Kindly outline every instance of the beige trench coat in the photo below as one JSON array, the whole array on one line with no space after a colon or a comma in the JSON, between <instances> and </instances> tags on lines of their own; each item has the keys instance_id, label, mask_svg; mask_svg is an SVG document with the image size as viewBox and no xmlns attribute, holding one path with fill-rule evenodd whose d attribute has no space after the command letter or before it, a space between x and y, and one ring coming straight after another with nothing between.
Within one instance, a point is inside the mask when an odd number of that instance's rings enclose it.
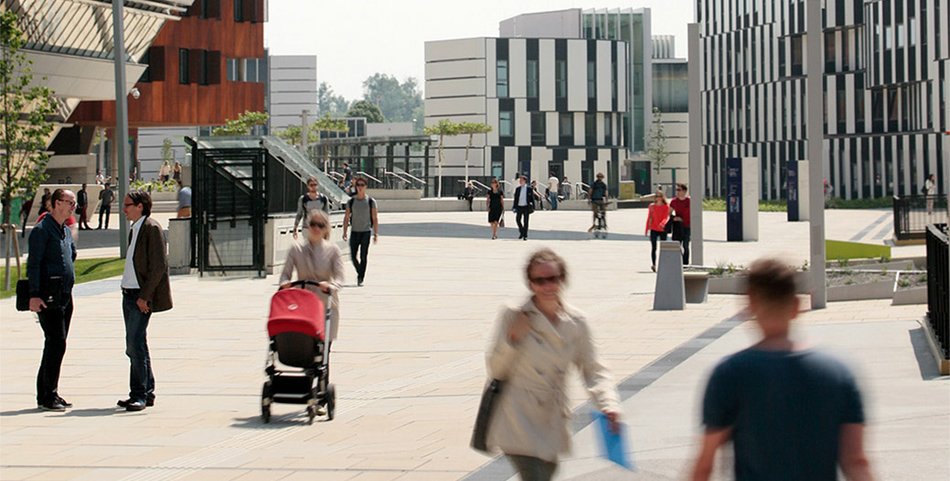
<instances>
[{"instance_id":1,"label":"beige trench coat","mask_svg":"<svg viewBox=\"0 0 950 481\"><path fill-rule=\"evenodd\" d=\"M618 396L610 373L598 359L584 314L570 306L565 305L556 327L543 315L529 298L522 306L506 308L500 313L487 355L487 368L490 377L503 380L504 384L488 429L488 446L509 454L537 457L552 462L557 462L558 455L570 452L570 434L567 428L570 414L565 382L571 364L577 366L596 409L620 412ZM510 344L507 337L508 326L516 319L521 311L527 312L533 331L516 345Z\"/></svg>"},{"instance_id":2,"label":"beige trench coat","mask_svg":"<svg viewBox=\"0 0 950 481\"><path fill-rule=\"evenodd\" d=\"M291 282L294 268L297 272L297 280L325 281L331 284L331 295L324 294L317 286L305 286L309 290L318 295L325 304L332 295L331 308L331 328L329 334L329 340L336 340L339 327L340 313L339 290L344 280L344 271L342 254L338 246L325 241L318 244L312 244L308 242L301 244L295 244L290 248L279 279L280 284Z\"/></svg>"}]
</instances>

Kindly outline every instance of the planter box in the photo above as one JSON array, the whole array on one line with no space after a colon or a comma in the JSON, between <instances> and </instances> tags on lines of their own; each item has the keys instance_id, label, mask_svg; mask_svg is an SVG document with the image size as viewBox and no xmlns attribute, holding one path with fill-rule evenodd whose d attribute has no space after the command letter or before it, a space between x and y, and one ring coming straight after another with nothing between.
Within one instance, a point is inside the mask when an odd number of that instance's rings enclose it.
<instances>
[{"instance_id":1,"label":"planter box","mask_svg":"<svg viewBox=\"0 0 950 481\"><path fill-rule=\"evenodd\" d=\"M742 295L746 293L745 280L745 276L725 277L715 277L709 276L708 289L709 294L725 294ZM809 279L809 272L795 272L795 278L798 294L808 294L810 282Z\"/></svg>"},{"instance_id":2,"label":"planter box","mask_svg":"<svg viewBox=\"0 0 950 481\"><path fill-rule=\"evenodd\" d=\"M904 290L894 290L893 297L892 305L902 305L927 304L928 299L927 286L922 287L917 287Z\"/></svg>"},{"instance_id":3,"label":"planter box","mask_svg":"<svg viewBox=\"0 0 950 481\"><path fill-rule=\"evenodd\" d=\"M843 301L879 299L893 299L897 275L896 273L889 279L868 283L829 287L827 289L827 298L828 302Z\"/></svg>"}]
</instances>

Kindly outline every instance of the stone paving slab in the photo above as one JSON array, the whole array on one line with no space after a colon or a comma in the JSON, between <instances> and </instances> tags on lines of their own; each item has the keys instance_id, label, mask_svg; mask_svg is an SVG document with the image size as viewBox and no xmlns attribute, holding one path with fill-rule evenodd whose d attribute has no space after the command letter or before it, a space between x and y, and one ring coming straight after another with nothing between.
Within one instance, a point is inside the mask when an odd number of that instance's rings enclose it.
<instances>
[{"instance_id":1,"label":"stone paving slab","mask_svg":"<svg viewBox=\"0 0 950 481\"><path fill-rule=\"evenodd\" d=\"M61 393L77 406L66 414L38 412L34 400L35 378L43 337L31 314L14 312L12 298L0 302L0 479L178 480L183 479L460 479L489 461L467 447L484 375L484 348L497 312L504 302L519 302L525 293L523 264L529 252L545 244L567 258L571 279L566 298L588 313L600 351L620 381L742 309L741 298L713 295L705 305L691 305L682 313L651 311L654 276L649 270L649 243L641 236L645 210L611 211L612 238L594 241L581 232L590 216L582 212L543 212L532 217L532 241L517 241L513 228L505 228L502 239L489 241L483 213L381 214L381 242L371 247L366 287L344 289L340 338L333 346L331 376L339 392L337 420L307 426L298 405L276 405L271 425L259 421L259 400L266 349L265 324L269 299L277 284L274 276L263 279L173 277L174 310L153 316L149 336L158 389L157 405L140 413L126 413L112 407L127 392L128 362L124 354L124 330L115 279L86 285L78 295L61 382ZM783 253L801 257L808 224L788 226L783 216L762 216L763 240L755 243L709 242L707 259L725 258L742 264L765 253ZM858 211L828 222L845 235L876 219ZM851 309L903 314L904 318L919 318L922 306L890 308L880 304L849 303ZM570 398L578 406L587 399L576 378L571 384ZM109 247L81 249L80 256L98 255ZM710 212L709 224L722 221ZM355 277L347 264L349 283Z\"/></svg>"}]
</instances>

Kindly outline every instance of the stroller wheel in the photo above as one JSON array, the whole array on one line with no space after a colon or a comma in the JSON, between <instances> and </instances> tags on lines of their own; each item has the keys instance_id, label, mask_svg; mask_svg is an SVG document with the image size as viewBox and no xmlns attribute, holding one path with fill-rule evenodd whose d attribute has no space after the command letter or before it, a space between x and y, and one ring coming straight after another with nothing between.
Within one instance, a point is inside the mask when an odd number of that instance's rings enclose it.
<instances>
[{"instance_id":1,"label":"stroller wheel","mask_svg":"<svg viewBox=\"0 0 950 481\"><path fill-rule=\"evenodd\" d=\"M328 420L333 420L335 416L335 387L333 384L329 384L327 388L326 398L327 404L326 404Z\"/></svg>"},{"instance_id":2,"label":"stroller wheel","mask_svg":"<svg viewBox=\"0 0 950 481\"><path fill-rule=\"evenodd\" d=\"M271 400L272 393L271 387L269 383L265 383L262 390L261 407L261 415L263 423L269 423L271 415L270 406L272 399Z\"/></svg>"}]
</instances>

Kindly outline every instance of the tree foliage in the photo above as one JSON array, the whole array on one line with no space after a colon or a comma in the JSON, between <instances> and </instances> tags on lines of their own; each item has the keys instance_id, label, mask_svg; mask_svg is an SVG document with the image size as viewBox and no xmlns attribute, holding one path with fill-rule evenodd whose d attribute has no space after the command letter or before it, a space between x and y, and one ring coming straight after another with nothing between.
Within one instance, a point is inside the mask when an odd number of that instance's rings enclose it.
<instances>
[{"instance_id":1,"label":"tree foliage","mask_svg":"<svg viewBox=\"0 0 950 481\"><path fill-rule=\"evenodd\" d=\"M379 107L369 100L360 100L355 102L354 102L346 114L347 117L365 117L368 123L379 123L384 122L386 118Z\"/></svg>"},{"instance_id":2,"label":"tree foliage","mask_svg":"<svg viewBox=\"0 0 950 481\"><path fill-rule=\"evenodd\" d=\"M434 125L427 126L423 129L424 135L433 135L438 136L438 176L439 180L438 185L437 197L441 197L442 185L442 169L444 162L444 140L446 136L452 136L460 134L460 124L447 119L443 119Z\"/></svg>"},{"instance_id":3,"label":"tree foliage","mask_svg":"<svg viewBox=\"0 0 950 481\"><path fill-rule=\"evenodd\" d=\"M212 135L217 136L243 136L250 135L254 127L266 125L269 115L264 112L256 112L246 111L236 119L231 119L226 121L225 125L216 127L212 130Z\"/></svg>"},{"instance_id":4,"label":"tree foliage","mask_svg":"<svg viewBox=\"0 0 950 481\"><path fill-rule=\"evenodd\" d=\"M423 121L423 116L418 114L422 111L423 103L423 97L416 78L410 77L401 83L395 76L380 73L376 73L366 79L363 83L363 98L373 104L378 106L384 118L393 122L407 122L415 120L420 127Z\"/></svg>"},{"instance_id":5,"label":"tree foliage","mask_svg":"<svg viewBox=\"0 0 950 481\"><path fill-rule=\"evenodd\" d=\"M56 111L52 91L46 87L33 84L31 62L20 50L26 41L17 24L16 14L4 11L0 17L0 46L2 53L0 64L0 102L2 106L2 118L0 122L0 154L2 158L0 165L0 196L2 200L2 223L10 223L12 196L33 193L46 177L46 168L49 158L46 149L54 128L53 116Z\"/></svg>"},{"instance_id":6,"label":"tree foliage","mask_svg":"<svg viewBox=\"0 0 950 481\"><path fill-rule=\"evenodd\" d=\"M469 152L473 144L475 134L486 134L492 131L492 127L488 124L475 122L462 122L457 124L457 134L462 135L468 135L468 140L465 151L465 181L468 182L469 178L468 173L469 161Z\"/></svg>"},{"instance_id":7,"label":"tree foliage","mask_svg":"<svg viewBox=\"0 0 950 481\"><path fill-rule=\"evenodd\" d=\"M318 87L317 96L318 112L322 115L329 114L336 117L343 115L348 111L349 102L343 96L335 94L332 88L325 82L321 82Z\"/></svg>"},{"instance_id":8,"label":"tree foliage","mask_svg":"<svg viewBox=\"0 0 950 481\"><path fill-rule=\"evenodd\" d=\"M653 169L658 176L669 155L667 148L667 139L662 122L662 113L658 107L653 107L653 119L651 128L649 132L647 146L646 155L653 163Z\"/></svg>"}]
</instances>

